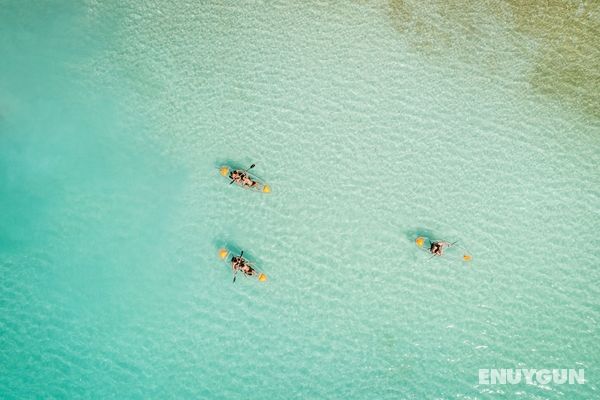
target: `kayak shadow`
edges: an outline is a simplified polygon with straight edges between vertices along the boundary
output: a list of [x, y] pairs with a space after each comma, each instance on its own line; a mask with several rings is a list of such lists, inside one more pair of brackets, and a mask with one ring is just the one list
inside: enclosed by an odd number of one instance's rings
[[227, 166], [231, 168], [232, 169], [241, 169], [243, 170], [248, 168], [252, 163], [253, 162], [242, 162], [230, 159], [217, 159], [214, 163], [215, 168], [218, 169], [223, 166]]
[[408, 241], [414, 242], [416, 238], [421, 237], [426, 237], [429, 239], [435, 239], [435, 235], [432, 231], [425, 228], [419, 227], [411, 229], [409, 229], [404, 231], [405, 236]]
[[256, 262], [256, 259], [251, 252], [245, 249], [238, 244], [229, 240], [219, 239], [214, 239], [213, 243], [215, 250], [215, 252], [217, 255], [220, 249], [225, 249], [233, 255], [240, 255], [243, 250], [244, 252], [244, 258], [252, 262]]

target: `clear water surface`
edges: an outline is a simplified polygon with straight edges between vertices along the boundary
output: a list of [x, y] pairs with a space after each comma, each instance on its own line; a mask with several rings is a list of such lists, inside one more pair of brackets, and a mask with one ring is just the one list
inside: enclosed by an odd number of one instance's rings
[[[598, 8], [593, 2], [554, 2], [544, 7], [492, 3], [372, 1], [243, 2], [137, 1], [0, 1], [0, 397], [8, 399], [45, 398], [369, 399], [598, 398], [600, 366], [599, 301], [600, 146]], [[478, 385], [479, 368], [585, 368], [586, 385]], [[264, 284], [242, 279], [232, 286], [230, 272], [216, 257], [223, 243], [245, 249], [271, 278]], [[475, 256], [472, 264], [429, 258], [415, 248], [413, 238], [421, 232], [461, 243]], [[249, 166], [272, 185], [272, 195], [252, 194], [226, 184], [215, 167], [230, 160]]]

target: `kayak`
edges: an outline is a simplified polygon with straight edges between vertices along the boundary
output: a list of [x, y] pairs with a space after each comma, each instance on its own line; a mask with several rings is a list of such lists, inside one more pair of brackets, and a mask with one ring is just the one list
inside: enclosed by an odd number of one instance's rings
[[[467, 262], [472, 260], [472, 256], [463, 248], [457, 245], [457, 241], [452, 243], [441, 240], [437, 240], [429, 238], [425, 236], [420, 236], [415, 239], [415, 242], [418, 248], [426, 252], [432, 256], [437, 256], [455, 258], [459, 258], [463, 261]], [[437, 244], [442, 250], [442, 255], [434, 254], [431, 250], [433, 244]]]
[[[269, 185], [260, 178], [248, 171], [249, 170], [237, 169], [226, 165], [220, 167], [219, 171], [222, 176], [228, 179], [230, 183], [235, 184], [240, 187], [257, 192], [270, 193], [271, 189]], [[247, 176], [251, 181], [251, 184], [247, 184], [241, 181], [231, 179], [230, 175], [235, 172], [239, 173]]]
[[[263, 282], [267, 281], [267, 275], [257, 270], [254, 264], [249, 261], [243, 257], [243, 250], [240, 255], [233, 254], [232, 252], [225, 248], [221, 248], [219, 251], [219, 258], [226, 263], [229, 267], [233, 269], [232, 267], [233, 259], [238, 257], [242, 259], [247, 265], [251, 267], [253, 274], [249, 275], [241, 271], [237, 271], [242, 275], [258, 279], [258, 281]], [[234, 276], [234, 283], [235, 281], [235, 274]]]

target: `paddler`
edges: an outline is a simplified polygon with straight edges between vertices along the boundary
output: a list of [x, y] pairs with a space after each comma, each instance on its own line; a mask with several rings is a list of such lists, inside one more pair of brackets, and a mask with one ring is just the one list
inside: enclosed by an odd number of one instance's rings
[[243, 185], [248, 187], [252, 187], [256, 185], [257, 183], [251, 179], [248, 175], [249, 174], [244, 174], [242, 180]]
[[238, 170], [234, 170], [229, 174], [229, 178], [234, 182], [241, 184], [243, 183], [244, 175], [246, 175], [242, 172]]
[[434, 255], [435, 256], [442, 256], [443, 254], [443, 250], [445, 247], [449, 247], [452, 245], [448, 242], [440, 241], [435, 241], [437, 242], [432, 242], [430, 248], [430, 253]]
[[234, 275], [239, 271], [243, 272], [246, 276], [253, 276], [256, 272], [250, 265], [247, 260], [246, 260], [240, 255], [241, 256], [236, 256], [232, 257], [231, 264], [232, 268], [234, 272]]
[[238, 170], [234, 170], [230, 173], [229, 177], [231, 180], [239, 185], [246, 187], [253, 187], [258, 184], [250, 178], [249, 174], [246, 173], [246, 171]]

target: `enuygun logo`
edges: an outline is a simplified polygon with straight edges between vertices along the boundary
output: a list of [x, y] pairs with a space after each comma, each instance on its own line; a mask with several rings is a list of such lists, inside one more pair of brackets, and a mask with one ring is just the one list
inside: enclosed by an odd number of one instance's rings
[[524, 383], [532, 385], [537, 384], [545, 385], [550, 384], [585, 384], [584, 369], [479, 369], [479, 384], [489, 385], [498, 384], [515, 384]]

